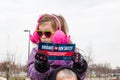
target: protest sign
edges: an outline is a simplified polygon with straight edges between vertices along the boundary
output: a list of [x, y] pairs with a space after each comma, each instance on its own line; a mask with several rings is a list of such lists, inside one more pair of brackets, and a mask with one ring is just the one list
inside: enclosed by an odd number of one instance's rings
[[75, 48], [75, 44], [60, 44], [46, 43], [42, 43], [40, 42], [38, 47], [38, 51], [46, 54], [47, 55], [49, 60], [71, 60], [71, 57], [74, 53]]

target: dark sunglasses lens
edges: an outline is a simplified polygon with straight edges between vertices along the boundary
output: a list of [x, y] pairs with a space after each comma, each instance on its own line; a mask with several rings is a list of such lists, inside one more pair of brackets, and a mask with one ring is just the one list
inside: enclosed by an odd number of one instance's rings
[[51, 36], [51, 32], [44, 32], [45, 36], [49, 38]]
[[37, 31], [37, 34], [41, 37], [42, 36], [42, 32], [41, 31]]

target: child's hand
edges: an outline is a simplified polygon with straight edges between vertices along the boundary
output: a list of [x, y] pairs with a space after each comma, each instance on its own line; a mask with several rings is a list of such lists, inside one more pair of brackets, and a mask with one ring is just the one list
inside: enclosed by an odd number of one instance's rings
[[37, 52], [35, 56], [35, 60], [36, 58], [35, 63], [35, 69], [39, 72], [43, 73], [49, 70], [50, 65], [49, 65], [47, 56], [43, 53]]
[[48, 60], [47, 56], [43, 53], [38, 52], [37, 54], [36, 52], [35, 58], [38, 63], [42, 65], [43, 65], [48, 62]]
[[88, 66], [87, 62], [86, 61], [80, 53], [74, 53], [71, 58], [72, 58], [73, 63], [73, 67], [77, 72], [78, 70], [78, 73], [82, 74], [83, 73], [87, 70]]
[[71, 58], [73, 59], [71, 60], [75, 63], [79, 63], [78, 62], [80, 63], [81, 61], [82, 63], [83, 57], [80, 53], [74, 53]]

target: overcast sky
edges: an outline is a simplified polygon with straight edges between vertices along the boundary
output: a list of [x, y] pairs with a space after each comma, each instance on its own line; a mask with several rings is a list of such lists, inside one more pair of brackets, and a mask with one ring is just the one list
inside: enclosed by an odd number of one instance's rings
[[[11, 55], [15, 55], [16, 57], [15, 62], [25, 64], [27, 60], [27, 53], [28, 47], [27, 49], [28, 41], [28, 33], [23, 32], [26, 29], [31, 30], [31, 34], [33, 32], [37, 24], [37, 20], [40, 15], [41, 14], [45, 13], [56, 14], [64, 16], [66, 20], [69, 27], [69, 33], [73, 42], [76, 43], [77, 47], [84, 50], [86, 52], [87, 52], [90, 47], [91, 51], [91, 54], [94, 59], [94, 63], [110, 63], [112, 67], [120, 66], [120, 15], [120, 0], [70, 0], [0, 0], [0, 53], [0, 57], [1, 61], [5, 59], [6, 58], [6, 54], [8, 51]], [[82, 53], [84, 55], [88, 55], [88, 53]], [[31, 46], [32, 48], [32, 43]]]

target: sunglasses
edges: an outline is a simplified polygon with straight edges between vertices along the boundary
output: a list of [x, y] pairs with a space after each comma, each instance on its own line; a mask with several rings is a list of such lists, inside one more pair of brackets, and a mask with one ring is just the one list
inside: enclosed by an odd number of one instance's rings
[[45, 37], [50, 38], [51, 36], [54, 32], [52, 32], [48, 30], [44, 31], [44, 32], [40, 30], [37, 30], [37, 33], [41, 38], [44, 34]]

